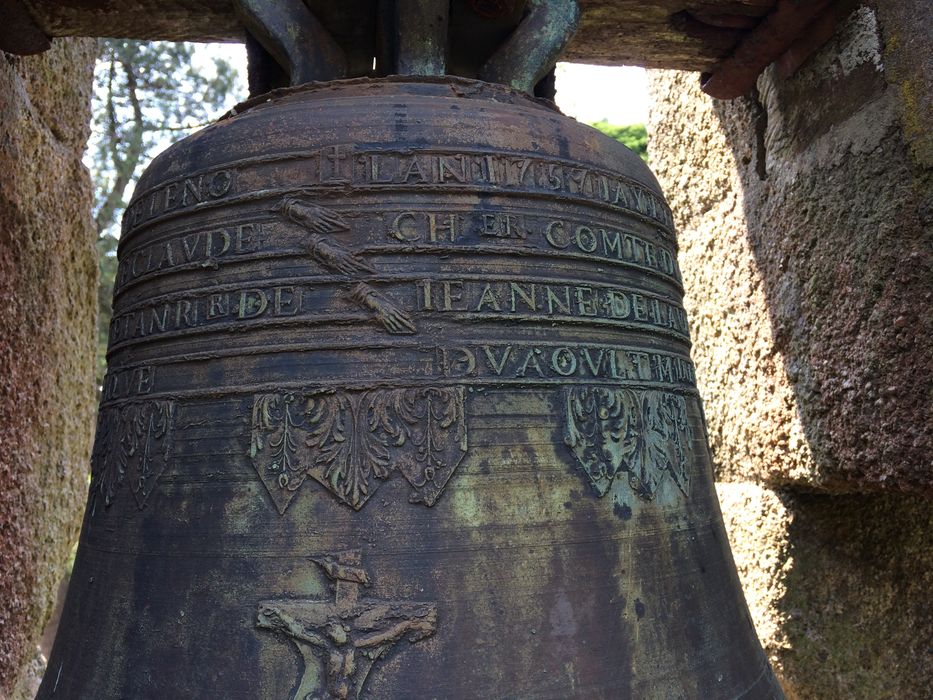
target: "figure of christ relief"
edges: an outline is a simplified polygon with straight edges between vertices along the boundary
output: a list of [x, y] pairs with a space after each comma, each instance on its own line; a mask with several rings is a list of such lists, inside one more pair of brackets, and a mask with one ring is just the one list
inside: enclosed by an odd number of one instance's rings
[[333, 233], [350, 231], [349, 225], [339, 213], [325, 208], [298, 195], [289, 195], [284, 198], [276, 208], [285, 218], [301, 226], [307, 233], [308, 254], [327, 271], [347, 277], [355, 285], [345, 295], [359, 307], [369, 313], [389, 332], [395, 334], [406, 334], [415, 333], [417, 329], [410, 317], [386, 297], [361, 278], [375, 274], [376, 270], [371, 264], [329, 237]]
[[334, 583], [335, 600], [303, 600], [285, 599], [261, 601], [257, 613], [257, 627], [282, 635], [297, 647], [304, 664], [302, 679], [291, 700], [358, 700], [375, 665], [404, 639], [413, 644], [431, 636], [436, 630], [437, 614], [436, 603], [380, 600], [360, 597], [361, 588], [371, 585], [368, 573], [360, 566], [361, 550], [353, 550], [335, 555], [312, 559]]

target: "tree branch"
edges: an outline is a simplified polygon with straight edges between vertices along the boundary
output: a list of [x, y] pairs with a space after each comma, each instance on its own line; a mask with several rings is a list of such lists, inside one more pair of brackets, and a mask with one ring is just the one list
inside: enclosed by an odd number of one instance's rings
[[125, 156], [121, 159], [118, 147], [116, 110], [114, 105], [113, 82], [115, 77], [117, 56], [112, 56], [107, 100], [108, 132], [111, 141], [110, 150], [115, 176], [113, 184], [97, 214], [95, 221], [99, 236], [114, 223], [116, 212], [123, 204], [123, 193], [135, 173], [143, 153], [143, 115], [138, 93], [138, 80], [132, 65], [133, 56], [124, 56], [119, 59], [126, 77], [126, 88], [133, 111], [132, 129], [130, 133]]

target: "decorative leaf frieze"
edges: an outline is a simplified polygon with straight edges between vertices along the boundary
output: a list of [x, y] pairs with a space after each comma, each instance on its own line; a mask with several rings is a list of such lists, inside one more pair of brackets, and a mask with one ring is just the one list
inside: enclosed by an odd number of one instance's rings
[[281, 393], [261, 395], [254, 397], [251, 451], [254, 466], [280, 512], [285, 512], [298, 487], [310, 476], [343, 502], [358, 511], [374, 493], [379, 483], [398, 470], [414, 489], [409, 500], [431, 506], [436, 502], [453, 472], [468, 450], [463, 389], [458, 387], [427, 387], [309, 394]]
[[95, 500], [100, 497], [105, 507], [110, 507], [123, 483], [128, 482], [139, 509], [143, 508], [159, 477], [166, 468], [171, 450], [174, 415], [174, 401], [146, 401], [119, 406], [103, 408], [100, 412], [92, 460], [92, 495]]
[[688, 477], [686, 452], [691, 432], [687, 419], [685, 398], [663, 391], [593, 386], [575, 386], [563, 390], [566, 414], [565, 439], [599, 497], [608, 492], [617, 474], [624, 473], [633, 492], [644, 500], [653, 500], [665, 479], [669, 479], [686, 495]]

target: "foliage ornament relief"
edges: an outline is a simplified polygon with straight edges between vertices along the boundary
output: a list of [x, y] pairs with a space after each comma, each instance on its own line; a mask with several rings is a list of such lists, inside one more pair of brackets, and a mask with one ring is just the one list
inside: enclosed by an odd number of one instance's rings
[[379, 389], [358, 392], [286, 393], [265, 394], [254, 397], [250, 454], [256, 469], [280, 513], [284, 513], [295, 494], [309, 476], [345, 504], [358, 511], [375, 492], [380, 483], [398, 470], [413, 488], [409, 501], [430, 506], [436, 502], [467, 450], [467, 431], [464, 410], [464, 390], [458, 387]]
[[566, 417], [564, 438], [599, 497], [605, 496], [617, 475], [624, 473], [633, 492], [643, 500], [652, 501], [667, 478], [686, 496], [688, 479], [686, 449], [692, 434], [687, 419], [685, 398], [663, 391], [593, 386], [574, 386], [564, 390]]
[[101, 409], [94, 446], [91, 493], [95, 513], [98, 497], [106, 508], [112, 504], [119, 489], [127, 481], [139, 508], [143, 509], [159, 477], [165, 469], [170, 457], [175, 407], [173, 401], [146, 401]]

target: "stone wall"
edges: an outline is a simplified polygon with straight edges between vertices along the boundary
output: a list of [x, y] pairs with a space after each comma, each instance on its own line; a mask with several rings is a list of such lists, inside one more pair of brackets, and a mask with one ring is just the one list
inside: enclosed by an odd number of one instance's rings
[[933, 313], [933, 205], [925, 139], [930, 129], [929, 90], [916, 76], [933, 52], [926, 23], [906, 20], [920, 11], [914, 0], [896, 0], [883, 9], [860, 5], [826, 46], [788, 80], [766, 70], [752, 95], [726, 103], [702, 95], [696, 73], [652, 72], [651, 163], [675, 210], [699, 384], [704, 399], [725, 516], [758, 630], [791, 698], [922, 698], [933, 683], [933, 670], [923, 640], [933, 636], [933, 611], [927, 592], [933, 582], [929, 538], [933, 517]]
[[55, 594], [77, 532], [86, 490], [94, 411], [94, 365], [97, 273], [94, 229], [90, 214], [90, 182], [81, 160], [89, 129], [91, 83], [95, 46], [93, 41], [56, 40], [51, 50], [42, 56], [22, 58], [0, 53], [0, 357], [0, 631], [0, 697], [15, 697], [24, 692], [26, 662], [34, 656], [36, 643], [55, 602]]
[[737, 566], [756, 629], [789, 699], [927, 700], [933, 677], [929, 650], [933, 619], [929, 593], [933, 584], [933, 549], [929, 545], [933, 524], [933, 507], [925, 497], [884, 494], [829, 495], [770, 489], [751, 483], [719, 483], [718, 491]]

